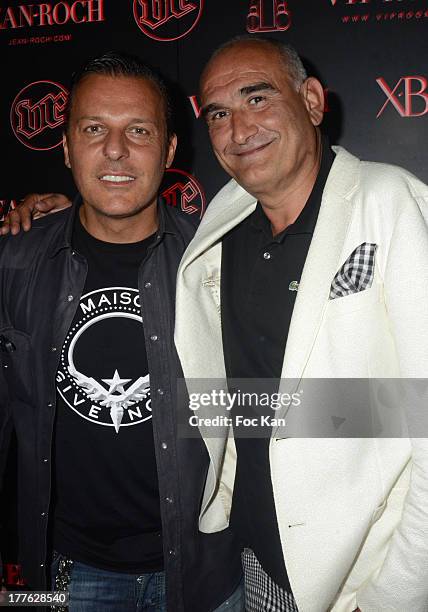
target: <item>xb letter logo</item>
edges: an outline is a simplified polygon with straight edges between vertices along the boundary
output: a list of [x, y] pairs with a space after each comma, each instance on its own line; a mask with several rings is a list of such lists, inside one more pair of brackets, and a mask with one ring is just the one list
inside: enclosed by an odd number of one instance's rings
[[419, 117], [425, 115], [428, 111], [428, 95], [426, 91], [428, 83], [426, 78], [421, 76], [406, 76], [400, 78], [394, 86], [390, 87], [383, 77], [379, 77], [376, 81], [387, 98], [376, 117], [377, 119], [381, 116], [388, 104], [392, 105], [401, 117]]

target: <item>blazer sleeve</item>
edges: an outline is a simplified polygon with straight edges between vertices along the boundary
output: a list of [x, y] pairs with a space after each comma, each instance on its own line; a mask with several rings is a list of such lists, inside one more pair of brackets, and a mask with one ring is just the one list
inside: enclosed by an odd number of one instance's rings
[[[405, 500], [402, 518], [391, 538], [386, 558], [377, 575], [358, 592], [357, 597], [358, 607], [364, 612], [384, 610], [402, 612], [427, 612], [428, 608], [428, 397], [427, 384], [422, 384], [424, 397], [415, 394], [413, 401], [409, 393], [405, 406], [412, 446], [410, 486]], [[409, 198], [397, 219], [392, 236], [386, 263], [384, 282], [385, 298], [391, 329], [397, 349], [402, 377], [407, 378], [421, 378], [428, 382], [428, 190], [424, 187], [426, 192]]]

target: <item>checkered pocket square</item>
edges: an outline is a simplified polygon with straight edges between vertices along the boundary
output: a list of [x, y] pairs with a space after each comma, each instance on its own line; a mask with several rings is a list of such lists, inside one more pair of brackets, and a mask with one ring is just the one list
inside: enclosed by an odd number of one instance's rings
[[334, 278], [330, 288], [330, 292], [329, 299], [331, 300], [362, 291], [371, 287], [373, 281], [375, 260], [375, 256], [377, 245], [373, 243], [368, 243], [364, 242], [357, 247], [350, 255]]

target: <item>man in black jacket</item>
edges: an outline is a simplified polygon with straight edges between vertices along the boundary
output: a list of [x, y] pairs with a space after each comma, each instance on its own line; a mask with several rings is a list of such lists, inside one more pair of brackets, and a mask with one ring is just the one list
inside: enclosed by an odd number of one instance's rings
[[160, 78], [135, 58], [108, 53], [88, 63], [73, 79], [63, 143], [66, 165], [71, 168], [79, 193], [71, 209], [35, 222], [34, 232], [0, 240], [0, 464], [12, 427], [17, 435], [19, 492], [18, 509], [20, 560], [30, 589], [45, 589], [52, 579], [52, 588], [69, 587], [72, 611], [127, 611], [143, 609], [181, 611], [242, 610], [239, 551], [229, 531], [208, 536], [198, 532], [197, 517], [208, 460], [202, 440], [176, 439], [177, 378], [181, 371], [173, 344], [175, 278], [178, 263], [195, 230], [191, 222], [157, 199], [164, 169], [172, 163], [176, 142], [166, 90]]

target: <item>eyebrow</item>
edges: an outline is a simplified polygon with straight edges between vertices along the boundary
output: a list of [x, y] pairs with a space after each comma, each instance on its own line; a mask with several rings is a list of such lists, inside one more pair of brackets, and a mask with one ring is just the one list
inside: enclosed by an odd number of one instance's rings
[[254, 84], [241, 88], [240, 91], [241, 96], [243, 96], [260, 91], [268, 90], [272, 91], [276, 91], [276, 88], [273, 87], [272, 84], [265, 82], [261, 82]]
[[212, 103], [205, 106], [201, 109], [201, 115], [204, 119], [209, 114], [222, 108], [224, 108], [220, 105], [215, 103]]
[[[146, 118], [136, 117], [135, 118], [131, 118], [128, 123], [146, 123], [155, 124], [155, 121]], [[77, 119], [77, 121], [89, 120], [94, 121], [105, 121], [105, 117], [99, 116], [82, 116]]]
[[[253, 93], [263, 91], [277, 91], [275, 87], [271, 84], [267, 82], [259, 82], [257, 83], [242, 87], [239, 91], [240, 96], [244, 97]], [[202, 108], [201, 114], [204, 119], [209, 113], [225, 108], [221, 105], [216, 103], [212, 103], [207, 105]]]

